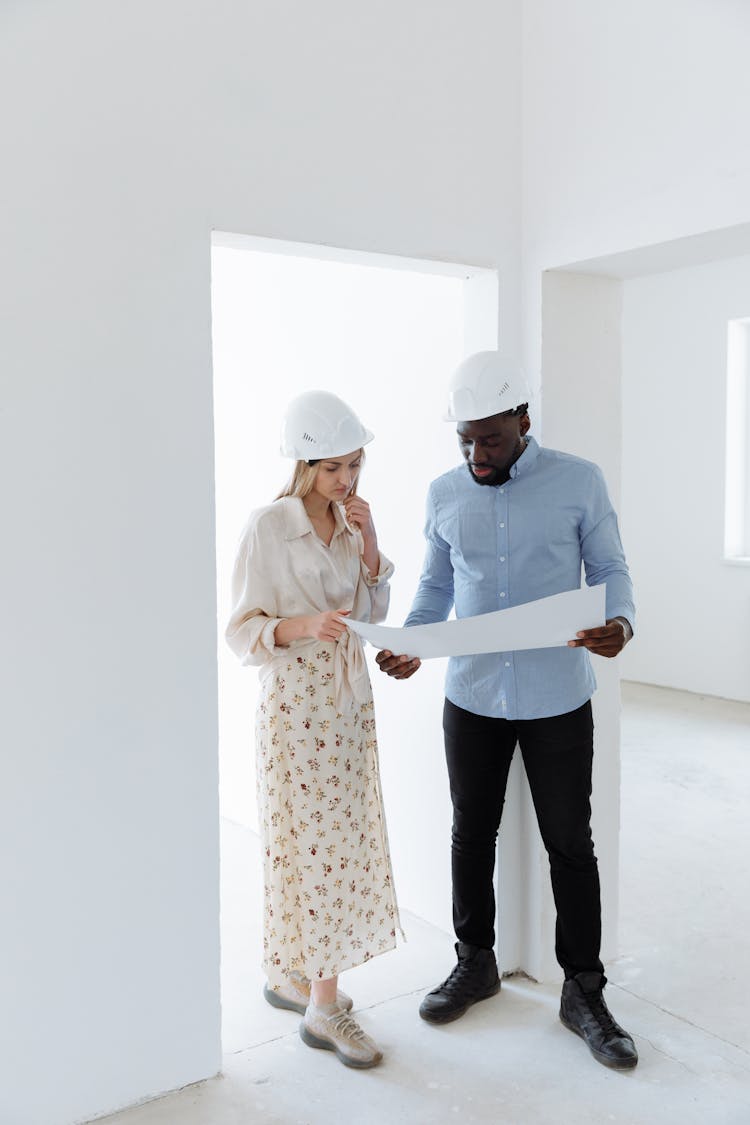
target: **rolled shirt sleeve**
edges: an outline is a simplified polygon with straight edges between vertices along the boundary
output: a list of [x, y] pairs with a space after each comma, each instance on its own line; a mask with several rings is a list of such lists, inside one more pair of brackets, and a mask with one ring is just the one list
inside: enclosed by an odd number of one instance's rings
[[381, 623], [386, 619], [390, 600], [390, 589], [389, 582], [395, 570], [394, 565], [383, 553], [379, 551], [379, 565], [377, 575], [373, 577], [363, 558], [360, 556], [361, 577], [368, 592], [370, 601], [370, 613], [369, 620], [375, 624]]
[[286, 650], [275, 644], [275, 629], [284, 618], [278, 612], [272, 576], [273, 572], [272, 560], [263, 558], [269, 552], [264, 550], [256, 523], [251, 519], [241, 539], [232, 576], [231, 589], [232, 609], [225, 633], [227, 643], [243, 665], [261, 665], [272, 657]]

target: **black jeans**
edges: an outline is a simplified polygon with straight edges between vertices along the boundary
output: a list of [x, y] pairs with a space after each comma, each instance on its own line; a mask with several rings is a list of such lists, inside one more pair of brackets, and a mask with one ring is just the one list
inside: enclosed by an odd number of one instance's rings
[[552, 885], [557, 914], [555, 952], [567, 979], [584, 970], [604, 971], [599, 957], [601, 937], [600, 879], [590, 829], [591, 774], [593, 753], [593, 722], [590, 702], [567, 714], [540, 719], [515, 721], [478, 716], [445, 700], [443, 720], [446, 754], [453, 807], [452, 857], [453, 915], [455, 931], [459, 941], [489, 949], [494, 946], [495, 899], [493, 881], [496, 847], [509, 770], [516, 742], [520, 747], [544, 846], [549, 856]]

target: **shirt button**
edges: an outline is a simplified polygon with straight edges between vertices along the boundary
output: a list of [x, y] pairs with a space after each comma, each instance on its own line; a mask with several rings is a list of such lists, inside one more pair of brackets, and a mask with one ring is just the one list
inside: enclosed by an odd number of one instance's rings
[[504, 528], [506, 523], [502, 522], [498, 525], [502, 528]]
[[506, 557], [504, 556], [500, 556], [500, 560], [501, 562], [505, 562], [506, 561]]
[[505, 490], [504, 488], [501, 488], [499, 491], [501, 495], [504, 494]]
[[501, 592], [499, 596], [501, 597], [499, 598], [505, 598], [506, 596], [505, 592]]
[[510, 667], [510, 662], [505, 661], [505, 668]]

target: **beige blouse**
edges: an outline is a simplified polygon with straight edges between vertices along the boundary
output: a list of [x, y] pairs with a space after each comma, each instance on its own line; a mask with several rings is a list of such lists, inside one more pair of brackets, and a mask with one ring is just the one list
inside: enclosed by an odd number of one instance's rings
[[[286, 660], [291, 652], [320, 643], [311, 638], [294, 641], [286, 646], [275, 645], [275, 627], [284, 619], [301, 615], [311, 615], [341, 608], [349, 610], [353, 619], [378, 623], [386, 618], [389, 600], [389, 580], [395, 568], [381, 552], [378, 575], [373, 577], [362, 559], [363, 543], [361, 533], [346, 522], [343, 506], [332, 504], [336, 527], [329, 546], [317, 535], [300, 497], [286, 497], [252, 513], [241, 538], [232, 579], [232, 611], [226, 631], [227, 642], [243, 664], [260, 665], [263, 680], [280, 657]], [[336, 690], [361, 699], [369, 682], [360, 638], [347, 630], [336, 645]]]

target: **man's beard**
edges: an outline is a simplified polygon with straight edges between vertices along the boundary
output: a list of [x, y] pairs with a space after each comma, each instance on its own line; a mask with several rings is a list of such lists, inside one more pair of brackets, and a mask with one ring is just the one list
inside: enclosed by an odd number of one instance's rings
[[500, 472], [494, 465], [491, 472], [486, 477], [480, 478], [476, 477], [471, 467], [467, 464], [467, 469], [469, 472], [474, 483], [483, 486], [492, 486], [498, 484], [500, 479]]

